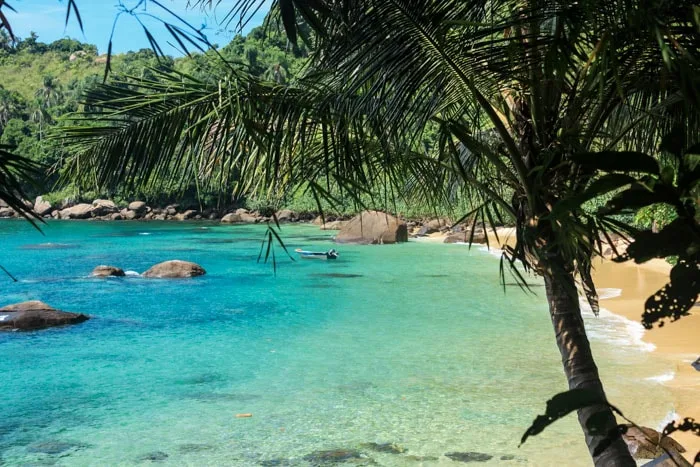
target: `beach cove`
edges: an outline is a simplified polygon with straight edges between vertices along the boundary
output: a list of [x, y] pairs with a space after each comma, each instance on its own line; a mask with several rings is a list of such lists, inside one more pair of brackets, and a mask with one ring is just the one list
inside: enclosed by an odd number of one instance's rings
[[[422, 242], [380, 247], [343, 246], [338, 263], [291, 262], [278, 250], [278, 276], [273, 276], [271, 266], [255, 263], [265, 227], [250, 225], [224, 226], [214, 223], [78, 223], [49, 222], [43, 237], [24, 222], [2, 221], [0, 228], [5, 253], [0, 261], [21, 281], [3, 283], [0, 305], [37, 298], [65, 310], [91, 314], [93, 319], [76, 327], [0, 335], [0, 346], [9, 358], [1, 362], [7, 415], [0, 430], [2, 461], [9, 464], [50, 461], [60, 465], [132, 465], [155, 460], [172, 465], [314, 465], [324, 451], [345, 450], [360, 462], [376, 461], [379, 465], [455, 465], [454, 453], [481, 453], [494, 465], [590, 465], [575, 418], [559, 422], [518, 449], [519, 437], [552, 394], [566, 389], [539, 281], [532, 279], [536, 296], [528, 296], [510, 285], [505, 295], [498, 283], [498, 260], [483, 248]], [[669, 365], [659, 342], [655, 353], [645, 340], [656, 332], [634, 335], [628, 322], [606, 315], [585, 317], [608, 395], [631, 419], [656, 428], [678, 410], [678, 391], [664, 379]], [[148, 282], [138, 277], [102, 280], [87, 277], [93, 266], [110, 263], [139, 273], [158, 261], [175, 258], [196, 261], [208, 270], [207, 276], [190, 280]], [[307, 225], [289, 225], [282, 228], [288, 247], [328, 248], [332, 234]], [[622, 289], [621, 297], [604, 300], [602, 306], [616, 312], [613, 303], [626, 298], [626, 289], [600, 279], [600, 289]]]

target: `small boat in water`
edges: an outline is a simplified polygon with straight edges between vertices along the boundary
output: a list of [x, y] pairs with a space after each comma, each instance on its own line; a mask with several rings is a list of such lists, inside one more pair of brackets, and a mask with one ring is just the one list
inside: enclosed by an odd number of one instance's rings
[[313, 252], [300, 249], [294, 250], [299, 254], [300, 258], [305, 259], [314, 259], [333, 260], [338, 258], [339, 254], [334, 248], [325, 252]]

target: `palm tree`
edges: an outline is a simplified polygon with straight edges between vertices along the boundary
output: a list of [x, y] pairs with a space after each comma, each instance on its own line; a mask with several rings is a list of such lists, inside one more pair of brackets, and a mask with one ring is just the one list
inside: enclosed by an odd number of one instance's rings
[[47, 108], [60, 103], [63, 97], [63, 93], [62, 86], [57, 79], [50, 75], [43, 76], [42, 86], [36, 90], [35, 95], [38, 100], [43, 107]]
[[[595, 0], [564, 2], [554, 0], [361, 0], [338, 2], [332, 0], [280, 0], [282, 20], [293, 43], [299, 16], [314, 30], [314, 50], [302, 77], [285, 85], [264, 82], [225, 66], [217, 87], [174, 73], [160, 75], [161, 81], [131, 82], [131, 88], [109, 84], [88, 94], [88, 101], [103, 109], [84, 118], [105, 120], [104, 127], [68, 129], [66, 138], [102, 184], [127, 180], [155, 184], [159, 178], [193, 174], [212, 184], [235, 174], [239, 191], [306, 189], [332, 200], [331, 186], [358, 195], [383, 183], [384, 193], [439, 202], [454, 202], [454, 184], [467, 188], [477, 202], [475, 219], [484, 223], [503, 213], [516, 221], [518, 243], [504, 253], [509, 265], [519, 264], [544, 278], [551, 319], [570, 389], [582, 389], [596, 395], [599, 403], [581, 408], [577, 413], [596, 466], [635, 466], [610, 410], [586, 334], [577, 293], [578, 282], [596, 311], [597, 299], [590, 275], [591, 257], [600, 249], [599, 237], [615, 227], [614, 222], [601, 222], [580, 210], [552, 213], [559, 200], [583, 194], [586, 187], [598, 180], [593, 172], [576, 163], [576, 154], [609, 148], [654, 150], [660, 134], [680, 122], [693, 138], [698, 131], [698, 107], [682, 97], [688, 69], [697, 71], [697, 61], [687, 52], [699, 50], [691, 1]], [[418, 144], [427, 128], [438, 128], [437, 144], [428, 153]], [[613, 177], [604, 181], [609, 192], [630, 184], [629, 178]], [[230, 0], [241, 11], [251, 8], [258, 0]], [[496, 134], [497, 145], [486, 144], [485, 134]]]

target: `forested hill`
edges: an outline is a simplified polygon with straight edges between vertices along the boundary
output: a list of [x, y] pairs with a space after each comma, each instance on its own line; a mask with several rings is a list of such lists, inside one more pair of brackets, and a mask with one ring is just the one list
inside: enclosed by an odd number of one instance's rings
[[[46, 184], [51, 190], [66, 155], [60, 147], [46, 138], [53, 128], [61, 124], [61, 117], [79, 109], [82, 94], [88, 88], [102, 81], [107, 61], [107, 55], [99, 55], [96, 46], [71, 39], [63, 39], [50, 43], [44, 43], [34, 34], [13, 44], [5, 32], [0, 31], [0, 144], [15, 146], [15, 152], [41, 162], [52, 168]], [[282, 33], [264, 36], [262, 28], [256, 28], [245, 37], [238, 36], [217, 51], [228, 61], [239, 64], [257, 75], [284, 82], [298, 70], [306, 53], [304, 48], [290, 49]], [[203, 80], [212, 79], [207, 72], [207, 62], [212, 58], [202, 54], [174, 59], [168, 57], [158, 59], [150, 48], [137, 51], [114, 55], [111, 59], [111, 68], [114, 75], [151, 78], [153, 68], [173, 68]]]

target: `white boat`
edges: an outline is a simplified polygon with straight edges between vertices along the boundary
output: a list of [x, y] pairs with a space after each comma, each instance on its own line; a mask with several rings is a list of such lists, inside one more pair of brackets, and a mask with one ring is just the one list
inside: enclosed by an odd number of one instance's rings
[[339, 254], [334, 248], [325, 252], [316, 252], [308, 251], [300, 249], [296, 249], [295, 252], [303, 259], [315, 259], [330, 260], [334, 260], [338, 258]]

